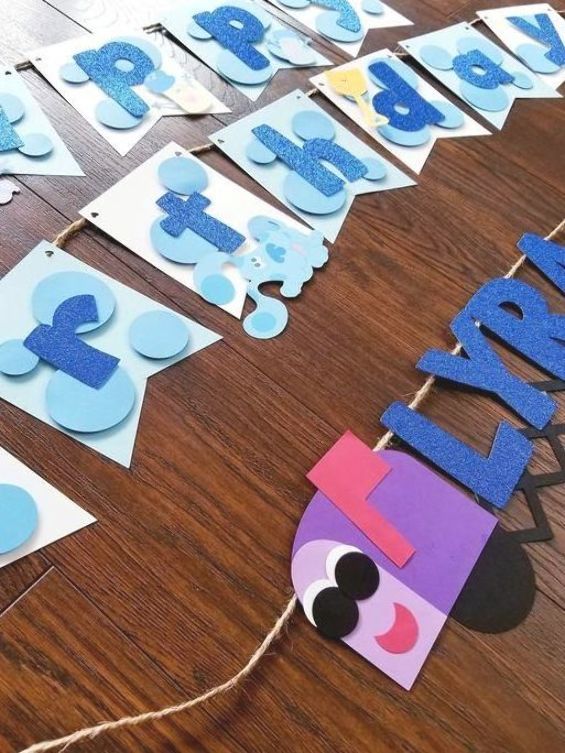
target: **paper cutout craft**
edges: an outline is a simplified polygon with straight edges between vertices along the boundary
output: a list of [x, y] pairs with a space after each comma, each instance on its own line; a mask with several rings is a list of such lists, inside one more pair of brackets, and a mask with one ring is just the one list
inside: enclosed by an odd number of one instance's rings
[[[258, 288], [267, 281], [282, 281], [281, 293], [285, 297], [296, 297], [315, 269], [321, 267], [329, 257], [321, 237], [287, 215], [269, 205], [188, 153], [172, 142], [83, 209], [81, 214], [132, 251], [204, 298], [239, 318], [247, 294], [257, 303], [257, 309], [245, 319], [244, 328], [254, 337], [271, 337], [283, 330], [288, 318], [286, 307], [282, 302], [263, 295]], [[162, 209], [164, 196], [171, 194], [165, 205], [174, 200], [181, 217], [188, 216], [190, 224], [177, 235], [168, 232], [170, 216]], [[186, 212], [194, 203], [196, 196], [202, 211]]]
[[325, 37], [352, 57], [356, 57], [360, 51], [366, 35], [370, 30], [412, 25], [411, 21], [389, 6], [379, 0], [268, 0], [274, 5], [283, 10], [305, 26]]
[[94, 518], [4, 449], [0, 447], [0, 569], [23, 557], [28, 555], [95, 522]]
[[295, 91], [213, 134], [211, 140], [253, 178], [330, 241], [335, 241], [356, 195], [394, 189], [415, 184], [412, 180], [369, 148], [300, 91]]
[[152, 375], [218, 341], [218, 335], [121, 284], [48, 243], [43, 241], [0, 281], [0, 397], [124, 466], [130, 465], [147, 379]]
[[403, 567], [414, 553], [414, 547], [367, 501], [370, 495], [390, 470], [381, 457], [372, 451], [350, 432], [346, 432], [307, 475], [308, 479], [382, 551], [397, 567]]
[[[0, 174], [63, 175], [84, 176], [83, 172], [44, 113], [18, 73], [11, 67], [0, 67]], [[8, 204], [13, 193], [20, 193], [16, 186], [0, 181], [0, 204]]]
[[502, 631], [516, 626], [529, 612], [536, 593], [531, 563], [517, 542], [499, 527], [494, 517], [420, 462], [403, 452], [387, 450], [377, 454], [390, 469], [369, 497], [369, 504], [414, 545], [415, 553], [403, 568], [399, 568], [322, 492], [315, 493], [300, 522], [292, 550], [292, 582], [307, 617], [325, 637], [340, 639], [406, 689], [411, 688], [448, 616], [454, 609], [462, 621], [472, 629]]
[[123, 156], [155, 125], [162, 116], [206, 113], [228, 113], [229, 109], [182, 68], [165, 49], [156, 45], [149, 34], [126, 30], [122, 32], [93, 34], [35, 50], [29, 55], [32, 63], [57, 91]]
[[[324, 74], [313, 77], [311, 81], [321, 92], [350, 118], [357, 123], [373, 138], [390, 151], [416, 173], [420, 173], [437, 139], [487, 135], [491, 134], [447, 99], [389, 50], [383, 49], [336, 68]], [[367, 93], [364, 102], [376, 115], [377, 110], [383, 116], [388, 116], [385, 123], [371, 125], [365, 120], [359, 121], [357, 104], [348, 96], [344, 96], [327, 82], [327, 77], [345, 75], [359, 70], [367, 82]]]
[[312, 48], [309, 39], [279, 21], [263, 6], [253, 0], [188, 0], [168, 10], [161, 20], [165, 28], [196, 56], [250, 99], [254, 101], [259, 97], [279, 70], [297, 67], [317, 67], [331, 64], [329, 60]]
[[461, 23], [434, 32], [400, 42], [401, 46], [443, 84], [469, 104], [483, 117], [499, 129], [503, 127], [515, 98], [555, 98], [560, 96], [556, 91], [529, 70], [524, 65], [466, 23]]
[[8, 204], [12, 201], [13, 196], [21, 192], [19, 187], [10, 180], [0, 178], [0, 206]]
[[481, 11], [477, 11], [477, 15], [510, 50], [516, 56], [532, 71], [551, 87], [557, 90], [565, 81], [565, 19], [553, 8], [547, 4], [531, 4]]
[[324, 73], [325, 80], [335, 93], [353, 100], [357, 106], [363, 118], [367, 128], [372, 129], [388, 123], [388, 119], [379, 113], [365, 98], [368, 93], [368, 86], [363, 72], [360, 67], [354, 66], [347, 68], [343, 66]]

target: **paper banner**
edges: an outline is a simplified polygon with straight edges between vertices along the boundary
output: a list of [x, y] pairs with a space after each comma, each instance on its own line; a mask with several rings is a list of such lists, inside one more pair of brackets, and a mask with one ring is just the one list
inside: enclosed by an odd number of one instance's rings
[[0, 447], [0, 569], [93, 523], [97, 520], [4, 449]]
[[164, 48], [157, 46], [149, 34], [123, 30], [112, 33], [93, 34], [35, 50], [29, 54], [32, 63], [57, 91], [123, 156], [154, 126], [163, 115], [179, 115], [209, 113], [225, 113], [231, 111], [180, 66]]
[[355, 196], [413, 185], [414, 181], [381, 157], [330, 116], [303, 93], [296, 90], [268, 106], [245, 117], [212, 135], [211, 140], [261, 185], [330, 241], [335, 241], [352, 204]]
[[[278, 70], [296, 67], [316, 67], [330, 65], [330, 61], [310, 46], [310, 40], [279, 21], [262, 5], [252, 0], [188, 0], [168, 10], [161, 20], [163, 26], [194, 54], [253, 101], [259, 97]], [[233, 23], [238, 23], [239, 27], [235, 28]]]
[[[314, 77], [310, 80], [326, 97], [371, 136], [415, 172], [420, 173], [437, 139], [489, 135], [491, 133], [467, 115], [387, 49], [383, 49]], [[390, 117], [390, 122], [378, 125], [379, 107], [381, 115]], [[382, 91], [386, 92], [387, 102], [386, 108], [378, 96]], [[332, 79], [339, 82], [338, 91], [332, 83]], [[396, 106], [405, 108], [406, 112], [399, 113]], [[351, 92], [356, 92], [357, 101], [352, 97]], [[384, 78], [379, 84], [379, 74]], [[348, 91], [346, 97], [340, 91]], [[369, 110], [365, 115], [365, 105]]]
[[105, 275], [43, 240], [0, 281], [0, 397], [124, 466], [130, 466], [147, 379], [171, 365], [218, 341], [220, 336]]
[[390, 469], [368, 498], [370, 506], [414, 546], [415, 553], [400, 568], [352, 521], [321, 491], [315, 495], [303, 515], [296, 534], [292, 555], [292, 577], [294, 588], [308, 618], [325, 637], [340, 639], [406, 689], [411, 688], [444, 624], [496, 526], [497, 519], [423, 464], [403, 452], [388, 450], [377, 455]]
[[378, 29], [412, 25], [411, 21], [389, 6], [379, 0], [268, 0], [274, 5], [281, 9], [304, 25], [325, 37], [352, 57], [356, 57], [361, 49], [366, 35], [370, 29]]
[[497, 128], [502, 129], [515, 98], [555, 98], [561, 96], [517, 60], [466, 23], [461, 23], [444, 29], [400, 42], [401, 46], [442, 83], [465, 101]]
[[505, 7], [482, 11], [477, 11], [477, 15], [522, 62], [552, 88], [557, 89], [565, 82], [565, 19], [548, 4], [534, 4]]
[[[83, 172], [15, 69], [10, 67], [1, 67], [0, 72], [0, 174], [19, 174], [84, 176]], [[8, 203], [3, 195], [0, 199], [0, 204]]]
[[[327, 259], [327, 252], [320, 238], [294, 219], [266, 203], [188, 153], [172, 142], [83, 209], [81, 214], [120, 243], [184, 285], [239, 318], [247, 294], [266, 281], [283, 281], [282, 294], [294, 297], [313, 273], [313, 267], [321, 266]], [[163, 228], [169, 214], [158, 205], [169, 191], [185, 202], [194, 190], [211, 203], [192, 212], [178, 237]], [[257, 337], [273, 337], [273, 328], [265, 328], [262, 333], [248, 332]], [[250, 328], [261, 309], [246, 319], [246, 331]], [[286, 324], [286, 309], [280, 301], [272, 305], [279, 308]], [[228, 294], [232, 297], [225, 304], [217, 301]], [[264, 309], [267, 304], [257, 292]], [[188, 206], [178, 203], [179, 211]], [[208, 227], [206, 217], [213, 221]]]

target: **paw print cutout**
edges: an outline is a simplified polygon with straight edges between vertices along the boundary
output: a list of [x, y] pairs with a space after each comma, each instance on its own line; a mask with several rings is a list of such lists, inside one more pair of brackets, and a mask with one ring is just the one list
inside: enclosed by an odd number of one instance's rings
[[[294, 135], [303, 140], [303, 145], [299, 146], [271, 126], [263, 124], [251, 129], [254, 137], [247, 147], [245, 156], [258, 165], [269, 165], [279, 159], [291, 169], [283, 181], [283, 192], [287, 201], [299, 210], [316, 215], [329, 215], [343, 208], [348, 199], [347, 183], [354, 183], [363, 179], [371, 182], [383, 180], [387, 174], [387, 168], [383, 162], [375, 157], [360, 159], [335, 142], [336, 128], [331, 118], [320, 112], [306, 109], [297, 112], [292, 119], [292, 128]], [[330, 163], [343, 177], [338, 176], [335, 171], [329, 169], [322, 162]]]
[[171, 90], [176, 84], [176, 78], [160, 68], [163, 62], [160, 50], [153, 43], [138, 37], [130, 37], [124, 36], [111, 40], [98, 49], [88, 50], [75, 54], [72, 62], [65, 63], [58, 73], [65, 82], [78, 86], [91, 82], [97, 85], [109, 98], [98, 103], [95, 110], [95, 116], [100, 123], [110, 128], [118, 130], [129, 130], [141, 125], [151, 106], [133, 88], [143, 85], [151, 95], [161, 95]]
[[268, 339], [276, 336], [284, 330], [288, 321], [288, 312], [284, 303], [260, 293], [260, 285], [269, 282], [282, 282], [280, 293], [289, 298], [298, 296], [306, 282], [312, 278], [314, 270], [323, 266], [329, 258], [321, 233], [313, 231], [307, 235], [268, 217], [258, 216], [249, 221], [249, 231], [258, 244], [254, 250], [240, 256], [231, 256], [220, 253], [207, 255], [195, 267], [195, 282], [200, 293], [206, 300], [217, 305], [229, 303], [235, 295], [235, 288], [223, 272], [227, 264], [235, 265], [247, 283], [247, 293], [256, 304], [256, 309], [246, 317], [243, 323], [244, 329], [250, 336], [261, 339]]
[[48, 135], [38, 132], [31, 132], [21, 136], [18, 132], [18, 125], [24, 123], [26, 118], [25, 105], [20, 98], [12, 94], [0, 93], [0, 153], [8, 153], [15, 150], [28, 157], [40, 159], [50, 154], [54, 148], [54, 144]]
[[510, 106], [512, 99], [508, 93], [508, 87], [515, 87], [519, 89], [530, 89], [534, 87], [534, 81], [523, 71], [508, 71], [503, 68], [504, 60], [502, 52], [497, 46], [479, 35], [461, 36], [456, 44], [458, 54], [453, 56], [444, 48], [437, 45], [426, 45], [421, 48], [419, 54], [424, 63], [435, 69], [442, 71], [453, 70], [460, 80], [459, 90], [464, 99], [477, 108], [491, 112], [503, 112]]
[[294, 66], [300, 67], [313, 66], [316, 62], [316, 56], [310, 46], [311, 40], [307, 37], [301, 35], [289, 28], [286, 28], [278, 30], [274, 30], [268, 34], [265, 41], [268, 49], [271, 54], [280, 59], [289, 63]]

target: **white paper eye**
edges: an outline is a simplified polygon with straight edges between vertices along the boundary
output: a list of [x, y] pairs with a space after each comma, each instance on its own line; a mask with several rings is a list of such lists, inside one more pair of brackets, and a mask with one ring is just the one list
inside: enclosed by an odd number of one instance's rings
[[362, 553], [359, 549], [350, 545], [341, 544], [332, 549], [327, 556], [326, 561], [326, 573], [328, 578], [331, 582], [331, 585], [336, 585], [335, 576], [335, 568], [340, 559], [345, 555], [351, 553]]
[[320, 579], [311, 583], [307, 588], [302, 599], [302, 604], [304, 612], [308, 620], [316, 627], [313, 615], [313, 605], [316, 598], [320, 592], [329, 587], [335, 587], [335, 582], [324, 579]]

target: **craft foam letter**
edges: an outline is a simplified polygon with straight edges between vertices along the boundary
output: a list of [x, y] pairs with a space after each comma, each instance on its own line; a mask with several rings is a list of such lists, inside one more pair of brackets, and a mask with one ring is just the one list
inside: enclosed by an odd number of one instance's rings
[[556, 403], [544, 393], [520, 379], [508, 371], [472, 318], [464, 313], [458, 315], [451, 324], [451, 329], [463, 347], [467, 357], [430, 349], [418, 363], [418, 368], [432, 374], [493, 393], [531, 424], [541, 430], [556, 411]]
[[[337, 25], [351, 32], [356, 33], [361, 30], [361, 23], [358, 15], [348, 0], [313, 0], [314, 3], [318, 5], [339, 13], [337, 21]], [[285, 2], [291, 7], [301, 7], [293, 3]]]
[[332, 141], [322, 138], [314, 138], [307, 141], [303, 147], [299, 147], [278, 131], [270, 126], [263, 124], [255, 128], [251, 131], [262, 144], [315, 188], [326, 196], [332, 196], [341, 191], [344, 185], [344, 181], [323, 165], [322, 160], [329, 162], [333, 165], [351, 182], [362, 178], [367, 172], [367, 167], [357, 158], [344, 148]]
[[24, 142], [22, 141], [11, 124], [2, 107], [0, 107], [0, 152], [15, 149], [17, 149], [22, 146]]
[[500, 85], [513, 83], [514, 77], [503, 69], [480, 50], [470, 50], [470, 51], [454, 57], [452, 62], [453, 68], [459, 78], [475, 86], [485, 89], [495, 89]]
[[228, 50], [252, 70], [263, 70], [270, 65], [269, 59], [259, 52], [253, 45], [262, 41], [265, 31], [262, 22], [255, 16], [242, 8], [226, 5], [217, 8], [211, 12], [204, 12], [194, 15], [193, 20], [219, 42], [221, 46]]
[[118, 367], [119, 359], [95, 348], [82, 341], [76, 334], [77, 328], [83, 324], [98, 321], [98, 312], [95, 298], [91, 295], [80, 295], [68, 299], [59, 305], [53, 316], [52, 325], [41, 324], [33, 330], [23, 343], [26, 348], [51, 365], [90, 387], [98, 389], [103, 386]]
[[520, 432], [506, 422], [500, 422], [488, 457], [484, 457], [464, 443], [436, 425], [427, 418], [409, 408], [401, 402], [395, 402], [387, 410], [381, 418], [382, 423], [404, 441], [471, 490], [499, 508], [503, 508], [509, 500], [532, 454], [532, 444]]
[[525, 34], [531, 37], [542, 44], [550, 48], [545, 57], [559, 67], [565, 66], [565, 46], [549, 15], [543, 13], [534, 15], [535, 24], [531, 23], [526, 17], [513, 16], [507, 17], [507, 20]]
[[[529, 359], [560, 379], [565, 379], [565, 315], [552, 314], [543, 295], [537, 290], [526, 283], [513, 279], [498, 278], [487, 283], [472, 297], [462, 312], [473, 318]], [[508, 310], [508, 306], [517, 308], [520, 312], [520, 316]]]
[[370, 504], [367, 499], [391, 469], [380, 457], [349, 431], [344, 434], [306, 476], [309, 480], [398, 567], [403, 567], [414, 553], [414, 547], [379, 512], [374, 503]]
[[[426, 126], [439, 123], [445, 119], [445, 115], [427, 101], [395, 71], [385, 61], [377, 61], [369, 66], [369, 71], [385, 89], [373, 96], [373, 105], [376, 112], [388, 118], [390, 126], [405, 131], [418, 131]], [[397, 111], [397, 106], [407, 109], [406, 113]]]
[[158, 206], [169, 216], [160, 223], [163, 230], [174, 237], [179, 237], [185, 229], [189, 229], [215, 246], [221, 251], [227, 253], [234, 253], [245, 241], [245, 237], [229, 226], [210, 216], [205, 213], [206, 208], [211, 205], [211, 201], [198, 192], [193, 193], [185, 200], [169, 191], [157, 201]]
[[543, 238], [535, 234], [524, 234], [518, 243], [518, 248], [565, 294], [565, 247]]
[[[96, 50], [90, 50], [79, 53], [74, 56], [74, 60], [93, 81], [109, 96], [133, 116], [140, 118], [148, 111], [149, 107], [144, 100], [133, 91], [131, 87], [143, 84], [144, 80], [154, 69], [154, 65], [150, 57], [142, 50], [133, 44], [126, 42], [111, 42]], [[119, 61], [125, 61], [131, 64], [131, 70], [124, 70], [116, 66]]]

